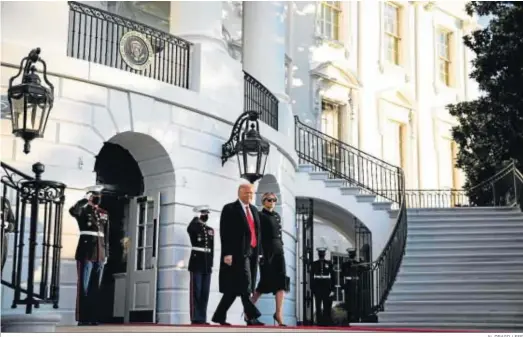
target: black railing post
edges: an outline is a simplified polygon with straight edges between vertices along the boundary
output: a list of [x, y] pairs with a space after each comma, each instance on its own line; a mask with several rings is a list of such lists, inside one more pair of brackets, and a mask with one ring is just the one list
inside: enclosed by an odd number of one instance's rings
[[[39, 199], [40, 194], [41, 174], [45, 171], [44, 165], [40, 163], [37, 163], [33, 165], [32, 169], [35, 174], [35, 180], [30, 183], [33, 185], [31, 200], [31, 217], [30, 222], [29, 245], [28, 268], [26, 307], [26, 314], [31, 314], [32, 310], [34, 298], [34, 275], [35, 253], [37, 242], [36, 237], [38, 221]], [[28, 190], [31, 190], [30, 186]]]

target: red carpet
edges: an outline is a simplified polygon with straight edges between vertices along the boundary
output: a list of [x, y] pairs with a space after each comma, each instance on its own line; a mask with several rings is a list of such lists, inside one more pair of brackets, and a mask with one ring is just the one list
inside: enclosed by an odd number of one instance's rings
[[[347, 331], [352, 331], [356, 332], [360, 331], [373, 332], [389, 332], [387, 333], [400, 332], [420, 333], [424, 332], [428, 333], [432, 332], [437, 333], [486, 333], [482, 330], [437, 329], [427, 328], [409, 328], [393, 327], [389, 328], [383, 327], [359, 326], [341, 327], [304, 326], [296, 326], [280, 327], [271, 325], [259, 326], [232, 325], [230, 326], [222, 326], [222, 328], [246, 328], [250, 329], [265, 328], [269, 328], [291, 330], [316, 330]], [[176, 325], [172, 324], [163, 324], [141, 323], [124, 324], [126, 325], [147, 326], [172, 326], [187, 327], [191, 326], [196, 327], [219, 327], [219, 325], [211, 324], [213, 325], [200, 325], [180, 324]], [[113, 326], [118, 324], [109, 324]]]

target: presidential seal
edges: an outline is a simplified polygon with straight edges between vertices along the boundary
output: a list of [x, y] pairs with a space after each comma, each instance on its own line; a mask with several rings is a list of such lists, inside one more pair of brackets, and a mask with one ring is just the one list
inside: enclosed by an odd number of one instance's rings
[[136, 31], [130, 31], [123, 35], [120, 41], [120, 54], [125, 63], [131, 68], [140, 71], [146, 69], [150, 64], [153, 58], [153, 49], [151, 44], [145, 35]]

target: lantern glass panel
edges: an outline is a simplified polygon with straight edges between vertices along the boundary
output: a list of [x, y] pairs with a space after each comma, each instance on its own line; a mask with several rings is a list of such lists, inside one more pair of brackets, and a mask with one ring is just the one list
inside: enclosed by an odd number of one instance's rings
[[262, 151], [260, 154], [259, 158], [260, 164], [260, 168], [258, 172], [262, 175], [264, 174], [266, 166], [267, 159], [268, 157], [268, 153], [265, 153], [265, 151]]
[[22, 95], [19, 96], [11, 98], [11, 102], [12, 126], [13, 132], [16, 132], [23, 128], [24, 124], [24, 115], [25, 97]]

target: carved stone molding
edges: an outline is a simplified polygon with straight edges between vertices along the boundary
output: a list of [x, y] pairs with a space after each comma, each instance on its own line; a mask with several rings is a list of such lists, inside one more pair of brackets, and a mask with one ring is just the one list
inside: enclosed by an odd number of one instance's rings
[[238, 17], [242, 17], [243, 13], [243, 1], [232, 1], [231, 3], [234, 10], [234, 11]]
[[425, 10], [430, 12], [431, 11], [434, 9], [435, 5], [435, 1], [427, 1], [423, 6]]

